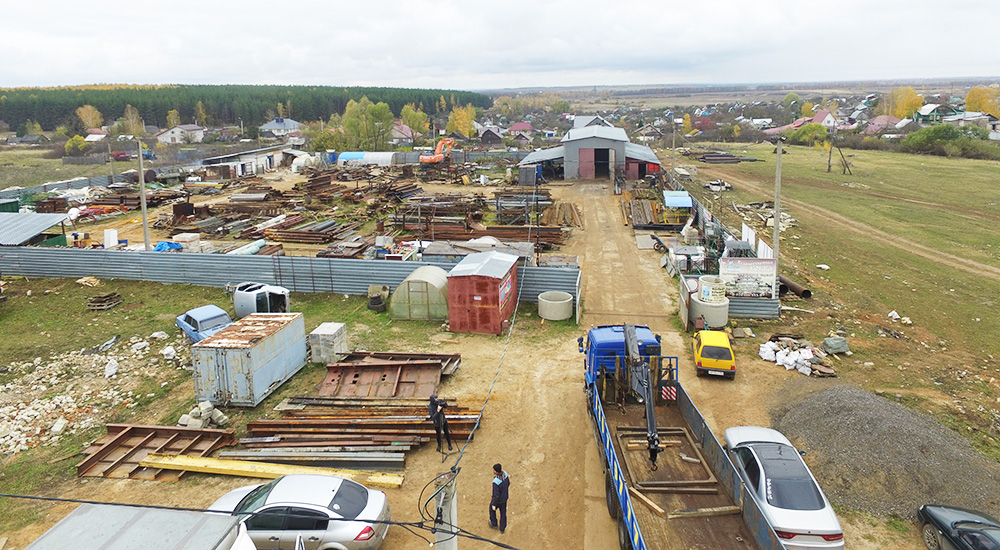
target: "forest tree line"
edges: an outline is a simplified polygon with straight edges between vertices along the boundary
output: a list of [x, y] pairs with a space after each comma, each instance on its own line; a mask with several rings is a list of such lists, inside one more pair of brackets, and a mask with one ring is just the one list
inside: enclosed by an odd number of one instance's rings
[[[333, 114], [343, 114], [349, 102], [366, 96], [371, 102], [387, 104], [393, 113], [399, 113], [408, 103], [431, 115], [442, 114], [456, 106], [471, 105], [485, 109], [491, 106], [492, 100], [488, 95], [468, 91], [371, 87], [295, 86], [261, 85], [188, 85], [132, 86], [117, 85], [76, 87], [0, 89], [0, 120], [12, 128], [31, 120], [48, 132], [77, 116], [76, 109], [88, 104], [107, 116], [118, 117], [130, 106], [137, 110], [144, 124], [168, 128], [168, 112], [177, 111], [183, 124], [195, 123], [196, 118], [203, 118], [208, 126], [235, 125], [259, 126], [279, 115], [301, 121], [326, 120]], [[204, 108], [204, 113], [197, 113], [196, 108]], [[279, 103], [283, 112], [277, 112]]]

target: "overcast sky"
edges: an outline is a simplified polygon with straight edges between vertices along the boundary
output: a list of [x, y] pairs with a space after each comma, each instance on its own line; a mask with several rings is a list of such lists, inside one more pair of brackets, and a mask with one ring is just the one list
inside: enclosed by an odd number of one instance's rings
[[559, 0], [449, 1], [227, 1], [213, 0], [129, 1], [14, 0], [0, 9], [0, 87], [49, 86], [107, 83], [156, 84], [265, 84], [410, 87], [476, 90], [515, 87], [660, 84], [709, 84], [886, 80], [1000, 76], [1000, 35], [989, 27], [1000, 11], [995, 0], [878, 0], [801, 3], [775, 0], [623, 1]]

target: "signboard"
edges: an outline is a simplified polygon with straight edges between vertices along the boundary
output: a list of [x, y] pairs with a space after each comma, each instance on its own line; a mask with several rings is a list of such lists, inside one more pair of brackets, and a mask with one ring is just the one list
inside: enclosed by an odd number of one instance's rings
[[499, 287], [499, 298], [500, 309], [502, 309], [510, 297], [512, 288], [512, 282], [513, 278], [509, 272], [506, 278], [502, 281]]
[[732, 258], [724, 257], [719, 259], [719, 277], [726, 282], [726, 297], [765, 298], [772, 299], [777, 297], [777, 262], [773, 259], [747, 258]]

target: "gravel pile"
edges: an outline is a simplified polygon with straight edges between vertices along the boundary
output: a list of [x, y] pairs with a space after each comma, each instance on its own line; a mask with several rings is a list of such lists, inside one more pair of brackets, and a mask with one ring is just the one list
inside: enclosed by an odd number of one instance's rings
[[912, 519], [919, 505], [930, 503], [958, 506], [980, 510], [996, 516], [1000, 510], [1000, 464], [981, 455], [963, 438], [927, 415], [915, 412], [887, 399], [857, 388], [838, 386], [815, 394], [774, 414], [774, 428], [782, 432], [799, 448], [808, 451], [805, 459], [831, 502], [852, 509], [861, 510], [879, 517], [891, 515]]

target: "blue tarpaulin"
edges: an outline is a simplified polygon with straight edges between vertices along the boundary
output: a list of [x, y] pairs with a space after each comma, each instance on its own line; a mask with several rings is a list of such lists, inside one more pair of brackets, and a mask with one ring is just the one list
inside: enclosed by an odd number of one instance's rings
[[182, 249], [182, 245], [178, 243], [166, 241], [159, 241], [152, 251], [165, 251], [178, 250]]

